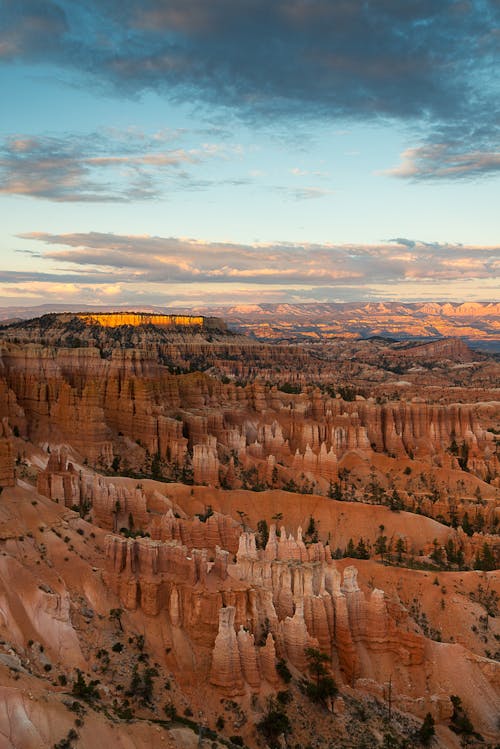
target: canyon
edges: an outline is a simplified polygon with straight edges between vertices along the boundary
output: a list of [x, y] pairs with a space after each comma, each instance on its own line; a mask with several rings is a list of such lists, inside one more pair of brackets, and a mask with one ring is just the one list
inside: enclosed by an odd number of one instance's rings
[[[73, 746], [89, 745], [109, 740], [118, 747], [175, 746], [320, 747], [419, 746], [419, 729], [428, 714], [436, 724], [435, 747], [496, 746], [499, 737], [500, 545], [500, 366], [495, 357], [472, 350], [461, 337], [396, 342], [379, 337], [315, 341], [269, 335], [263, 342], [214, 310], [214, 317], [163, 315], [143, 312], [51, 314], [0, 328], [0, 737], [6, 747]], [[413, 310], [420, 315], [477, 319], [492, 332], [497, 308], [483, 318], [474, 305], [426, 305]], [[319, 699], [311, 698], [318, 670], [316, 656], [336, 687]], [[276, 737], [265, 728], [269, 714], [285, 715], [290, 726]], [[390, 304], [371, 313], [396, 314]], [[262, 304], [249, 312], [259, 317], [266, 312]]]

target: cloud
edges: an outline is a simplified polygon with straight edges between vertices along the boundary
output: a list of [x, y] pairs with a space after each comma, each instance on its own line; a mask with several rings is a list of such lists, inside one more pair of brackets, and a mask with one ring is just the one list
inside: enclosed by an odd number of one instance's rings
[[[112, 86], [118, 93], [131, 95], [153, 89], [166, 96], [230, 107], [246, 118], [289, 117], [376, 121], [396, 119], [424, 128], [425, 134], [443, 127], [465, 128], [472, 122], [490, 135], [497, 127], [495, 116], [498, 93], [498, 35], [500, 7], [496, 0], [352, 0], [336, 2], [329, 0], [176, 0], [90, 0], [84, 4], [61, 0], [0, 0], [4, 32], [0, 32], [0, 54], [3, 58], [52, 63]], [[469, 139], [470, 154], [474, 141]]]
[[294, 189], [291, 190], [291, 194], [299, 200], [306, 200], [319, 198], [326, 197], [335, 193], [335, 191], [330, 189], [316, 186], [308, 186], [300, 188]]
[[[209, 242], [186, 238], [120, 235], [103, 233], [65, 234], [30, 233], [21, 236], [32, 243], [42, 243], [49, 247], [40, 252], [40, 258], [53, 266], [50, 277], [42, 280], [55, 281], [63, 275], [68, 282], [98, 284], [118, 283], [145, 287], [160, 284], [218, 286], [258, 284], [262, 286], [291, 287], [298, 285], [309, 288], [355, 286], [360, 291], [375, 284], [391, 286], [407, 282], [435, 283], [497, 278], [500, 273], [500, 247], [482, 247], [454, 244], [429, 243], [401, 238], [374, 245], [273, 243], [247, 245], [243, 244]], [[11, 283], [23, 280], [13, 271]], [[2, 274], [0, 281], [9, 282], [9, 274]], [[37, 273], [30, 273], [28, 280], [37, 280]]]
[[0, 4], [0, 12], [2, 16], [2, 29], [0, 33], [0, 60], [27, 56], [32, 57], [45, 57], [49, 51], [51, 56], [55, 54], [64, 54], [62, 41], [69, 29], [65, 10], [59, 3], [48, 0], [3, 0]]
[[241, 151], [239, 146], [204, 143], [197, 147], [189, 149], [169, 147], [171, 142], [180, 136], [179, 131], [160, 131], [151, 135], [132, 129], [124, 131], [111, 131], [86, 135], [44, 136], [17, 135], [6, 138], [0, 145], [0, 194], [19, 195], [52, 200], [58, 202], [123, 202], [154, 199], [173, 189], [200, 189], [212, 183], [194, 179], [192, 169], [211, 159], [240, 157]]
[[442, 143], [430, 143], [421, 146], [407, 149], [401, 155], [399, 165], [383, 172], [386, 175], [414, 180], [437, 180], [470, 179], [482, 176], [497, 174], [500, 170], [500, 151], [483, 151], [479, 150], [471, 151], [464, 150], [464, 144]]

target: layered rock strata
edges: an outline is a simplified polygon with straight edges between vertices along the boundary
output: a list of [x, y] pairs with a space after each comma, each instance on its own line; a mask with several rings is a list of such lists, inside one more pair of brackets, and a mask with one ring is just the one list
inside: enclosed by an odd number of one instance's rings
[[12, 431], [5, 416], [0, 423], [0, 487], [13, 486], [15, 482], [14, 464], [14, 460], [12, 442]]

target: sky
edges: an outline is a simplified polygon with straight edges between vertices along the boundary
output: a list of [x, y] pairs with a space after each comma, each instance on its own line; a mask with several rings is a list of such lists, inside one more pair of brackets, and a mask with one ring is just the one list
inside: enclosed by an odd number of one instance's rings
[[500, 299], [500, 65], [500, 0], [154, 0], [0, 0], [0, 306], [56, 303], [178, 307], [263, 302], [402, 300], [494, 301]]

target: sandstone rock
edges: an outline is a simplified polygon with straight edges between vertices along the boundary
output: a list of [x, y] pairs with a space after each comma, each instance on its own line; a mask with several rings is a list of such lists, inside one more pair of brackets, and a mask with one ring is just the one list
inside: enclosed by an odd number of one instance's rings
[[240, 660], [240, 655], [237, 638], [234, 626], [235, 618], [235, 609], [231, 606], [220, 609], [219, 616], [219, 628], [213, 651], [210, 678], [210, 682], [231, 695], [242, 694], [244, 690], [244, 684]]

